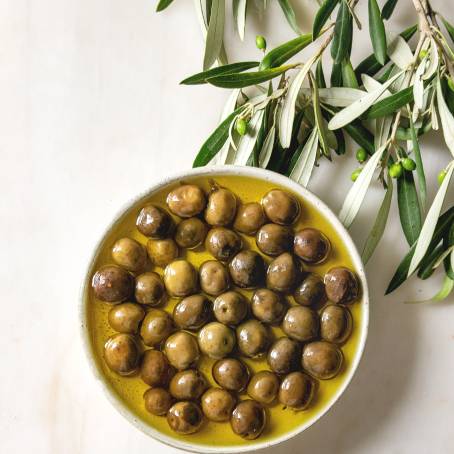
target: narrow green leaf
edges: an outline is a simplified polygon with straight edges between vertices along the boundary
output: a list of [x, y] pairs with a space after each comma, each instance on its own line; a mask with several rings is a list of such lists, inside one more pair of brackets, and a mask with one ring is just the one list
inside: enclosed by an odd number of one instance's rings
[[442, 21], [450, 37], [454, 44], [454, 26], [451, 25], [446, 19], [442, 17]]
[[320, 59], [316, 65], [315, 76], [316, 81], [319, 88], [326, 88], [326, 84], [322, 60]]
[[425, 210], [427, 194], [426, 181], [423, 163], [422, 160], [419, 143], [416, 130], [412, 119], [412, 115], [409, 115], [410, 127], [411, 139], [412, 143], [412, 147], [414, 154], [416, 165], [416, 171], [418, 179], [418, 185], [420, 197], [420, 201], [422, 212], [426, 211]]
[[[385, 294], [389, 294], [397, 288], [407, 279], [409, 267], [416, 248], [416, 244], [415, 242], [399, 265], [387, 289]], [[451, 226], [454, 222], [454, 206], [453, 206], [440, 216], [437, 222], [431, 242], [428, 249], [430, 250], [436, 247]]]
[[234, 111], [223, 121], [219, 125], [215, 130], [208, 138], [202, 146], [197, 155], [193, 163], [193, 167], [200, 167], [208, 164], [211, 160], [219, 151], [227, 140], [228, 139], [229, 129], [231, 124], [234, 119], [245, 107], [241, 106]]
[[[453, 261], [454, 259], [454, 252], [451, 252], [450, 256], [447, 256], [444, 260], [444, 266], [446, 274], [452, 279], [454, 280], [454, 265]], [[454, 222], [451, 227], [444, 237], [443, 240], [444, 247], [446, 250], [454, 246]]]
[[218, 58], [223, 44], [224, 27], [225, 17], [225, 0], [213, 0], [210, 15], [210, 19], [208, 25], [205, 48], [205, 52], [203, 64], [203, 69], [208, 70], [215, 62]]
[[358, 121], [355, 121], [345, 126], [344, 126], [343, 130], [348, 133], [353, 140], [367, 151], [370, 156], [375, 152], [374, 142], [374, 138], [371, 132], [366, 128]]
[[343, 84], [345, 87], [354, 88], [359, 88], [359, 86], [355, 73], [351, 64], [351, 62], [348, 58], [348, 60], [345, 60], [341, 63], [342, 67], [342, 76]]
[[322, 114], [320, 104], [319, 94], [318, 87], [315, 80], [309, 71], [309, 77], [312, 87], [312, 101], [314, 113], [315, 123], [319, 138], [319, 141], [323, 154], [330, 159], [330, 148], [328, 144], [327, 133], [325, 123]]
[[174, 0], [159, 0], [158, 4], [155, 11], [160, 12], [167, 8], [173, 1]]
[[337, 155], [344, 155], [346, 151], [346, 147], [344, 134], [342, 130], [340, 129], [335, 131], [334, 132], [337, 142], [337, 147], [335, 151]]
[[330, 81], [332, 87], [341, 87], [342, 85], [342, 68], [341, 63], [333, 63], [332, 65], [332, 69]]
[[438, 79], [437, 84], [437, 98], [438, 114], [439, 112], [445, 142], [454, 157], [454, 116], [450, 111], [447, 105], [443, 95], [440, 79]]
[[312, 42], [312, 34], [304, 34], [277, 47], [268, 52], [264, 57], [258, 69], [263, 70], [275, 67], [280, 66], [302, 50], [308, 45]]
[[397, 180], [398, 205], [401, 225], [405, 236], [410, 247], [418, 238], [420, 233], [422, 224], [421, 215], [417, 193], [412, 172], [404, 171], [403, 175]]
[[369, 31], [373, 47], [375, 57], [380, 64], [384, 66], [387, 56], [387, 50], [386, 37], [385, 30], [381, 13], [376, 0], [368, 0]]
[[441, 289], [431, 298], [426, 300], [410, 301], [406, 302], [406, 304], [416, 304], [425, 303], [438, 302], [442, 301], [448, 297], [454, 288], [454, 280], [449, 277], [450, 276], [445, 276], [442, 285]]
[[398, 0], [387, 0], [385, 4], [382, 9], [381, 15], [382, 19], [386, 20], [390, 18], [397, 4]]
[[272, 79], [295, 67], [295, 65], [287, 65], [261, 71], [242, 73], [235, 73], [208, 78], [207, 82], [212, 85], [223, 88], [241, 88], [262, 83]]
[[314, 19], [312, 36], [314, 40], [318, 37], [323, 27], [329, 18], [331, 14], [336, 6], [340, 0], [324, 0], [319, 9]]
[[287, 0], [279, 0], [279, 3], [289, 24], [292, 28], [296, 34], [300, 35], [301, 31], [297, 24], [296, 17], [295, 13], [289, 1]]
[[428, 278], [433, 274], [435, 265], [438, 260], [443, 253], [443, 245], [439, 244], [437, 247], [429, 251], [428, 252], [426, 257], [421, 261], [417, 275], [420, 279], [424, 280]]
[[203, 84], [207, 83], [207, 79], [217, 76], [237, 73], [251, 69], [258, 66], [259, 62], [252, 62], [242, 62], [225, 65], [210, 69], [193, 75], [187, 78], [180, 82], [180, 84], [187, 85], [192, 85]]
[[342, 0], [337, 17], [334, 31], [334, 35], [331, 46], [331, 55], [335, 63], [338, 64], [350, 56], [352, 42], [353, 26], [353, 20], [348, 6], [345, 0]]
[[364, 248], [361, 256], [364, 264], [366, 264], [372, 255], [380, 241], [383, 235], [386, 225], [390, 209], [392, 199], [393, 189], [393, 181], [390, 177], [388, 180], [388, 186], [384, 197], [372, 229], [366, 240]]
[[245, 0], [233, 0], [232, 6], [234, 19], [240, 39], [243, 41], [245, 32], [246, 15], [247, 1]]
[[367, 119], [374, 119], [390, 115], [396, 112], [407, 104], [413, 102], [413, 87], [408, 87], [394, 94], [379, 101], [372, 105], [365, 115]]
[[299, 182], [302, 186], [306, 187], [309, 182], [315, 163], [318, 145], [318, 137], [317, 130], [314, 128], [306, 143], [297, 150], [290, 164], [291, 171], [289, 177], [295, 181]]

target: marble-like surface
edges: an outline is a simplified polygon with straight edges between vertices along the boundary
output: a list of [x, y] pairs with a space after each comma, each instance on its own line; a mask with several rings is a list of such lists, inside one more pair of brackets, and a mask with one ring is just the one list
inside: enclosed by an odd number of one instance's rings
[[[199, 28], [190, 1], [177, 1], [165, 14], [154, 14], [154, 1], [88, 0], [3, 0], [0, 4], [0, 164], [1, 251], [0, 270], [2, 294], [0, 333], [0, 452], [45, 454], [177, 452], [141, 434], [113, 410], [89, 371], [79, 339], [77, 314], [79, 289], [91, 249], [116, 210], [133, 195], [148, 188], [164, 174], [190, 167], [195, 151], [215, 125], [227, 92], [211, 87], [182, 87], [177, 82], [200, 69], [202, 46]], [[439, 285], [437, 278], [424, 283], [416, 279], [386, 299], [382, 292], [406, 249], [395, 208], [379, 250], [367, 266], [371, 292], [371, 329], [364, 358], [349, 389], [328, 415], [296, 439], [269, 451], [278, 454], [293, 451], [321, 454], [450, 453], [454, 450], [453, 412], [454, 402], [454, 309], [451, 304], [411, 306], [400, 303], [434, 293]], [[351, 156], [335, 159], [337, 166], [323, 163], [310, 187], [337, 211], [350, 184], [349, 175], [356, 163]], [[274, 14], [248, 25], [245, 45], [229, 35], [227, 51], [236, 58], [252, 56], [255, 28], [264, 28], [270, 47], [293, 36], [274, 4]], [[431, 189], [437, 172], [449, 159], [445, 146], [431, 134], [422, 144]], [[372, 189], [351, 233], [361, 247], [382, 196], [378, 185]], [[409, 1], [389, 27], [398, 30], [414, 21]], [[301, 25], [307, 29], [315, 1], [296, 1]], [[366, 34], [363, 47], [355, 45], [354, 56], [356, 63], [370, 48]], [[438, 0], [436, 6], [454, 20], [450, 0]], [[452, 188], [448, 203], [454, 200]]]

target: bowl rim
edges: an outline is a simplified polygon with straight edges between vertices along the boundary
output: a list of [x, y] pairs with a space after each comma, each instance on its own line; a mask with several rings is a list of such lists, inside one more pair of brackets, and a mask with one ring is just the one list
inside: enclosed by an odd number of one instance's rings
[[[195, 168], [170, 174], [160, 179], [150, 187], [125, 202], [115, 214], [110, 222], [105, 228], [100, 238], [96, 243], [85, 270], [79, 297], [79, 323], [83, 349], [91, 371], [99, 383], [112, 406], [129, 422], [144, 433], [165, 444], [172, 447], [196, 453], [239, 453], [268, 448], [287, 441], [301, 433], [314, 424], [331, 409], [343, 394], [350, 383], [357, 369], [363, 355], [367, 337], [369, 324], [369, 294], [366, 275], [362, 261], [357, 249], [350, 235], [334, 213], [325, 203], [314, 194], [296, 182], [285, 176], [269, 170], [253, 167], [230, 165], [218, 165], [214, 166]], [[157, 430], [137, 417], [125, 404], [105, 379], [96, 359], [88, 326], [86, 304], [91, 278], [92, 269], [107, 235], [132, 206], [166, 186], [179, 181], [183, 181], [188, 178], [202, 177], [231, 176], [234, 175], [261, 179], [288, 189], [297, 194], [317, 208], [328, 220], [344, 241], [358, 275], [362, 289], [362, 321], [358, 348], [353, 359], [351, 367], [343, 382], [325, 408], [318, 414], [293, 430], [267, 441], [235, 446], [222, 446], [218, 447], [198, 444], [185, 439], [179, 439], [170, 437]]]

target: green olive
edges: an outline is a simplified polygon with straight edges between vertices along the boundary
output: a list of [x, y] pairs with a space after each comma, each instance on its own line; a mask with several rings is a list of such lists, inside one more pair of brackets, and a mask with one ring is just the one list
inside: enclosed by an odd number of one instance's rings
[[96, 298], [103, 301], [111, 303], [117, 303], [122, 302], [128, 299], [132, 296], [134, 289], [134, 279], [132, 275], [117, 265], [107, 265], [100, 268], [94, 275], [92, 279], [92, 287]]
[[180, 217], [185, 218], [193, 217], [201, 213], [205, 209], [206, 203], [206, 198], [202, 189], [196, 185], [188, 184], [184, 184], [171, 191], [168, 195], [166, 200], [169, 210], [174, 214]]
[[146, 272], [136, 277], [135, 292], [135, 297], [138, 303], [152, 306], [156, 306], [162, 303], [166, 298], [164, 284], [160, 275], [154, 272]]
[[211, 314], [211, 302], [203, 294], [195, 294], [182, 299], [175, 307], [173, 313], [173, 318], [177, 326], [181, 329], [197, 330], [203, 326], [208, 320]]
[[174, 374], [174, 370], [169, 363], [165, 355], [161, 351], [155, 350], [147, 350], [144, 354], [140, 371], [141, 379], [147, 384], [152, 387], [167, 387], [171, 378]]
[[262, 288], [255, 291], [252, 297], [251, 306], [253, 315], [259, 320], [265, 323], [274, 324], [280, 323], [285, 313], [287, 305], [285, 300], [280, 294], [266, 288]]
[[198, 281], [198, 273], [190, 262], [180, 259], [182, 260], [177, 260], [171, 263], [165, 268], [164, 277], [164, 282], [167, 292], [172, 296], [183, 297], [188, 296], [197, 292], [199, 288]]
[[326, 301], [326, 297], [325, 286], [321, 277], [314, 273], [310, 273], [305, 276], [303, 280], [296, 288], [293, 294], [295, 301], [299, 304], [303, 306], [320, 306]]
[[293, 233], [290, 227], [282, 225], [270, 223], [271, 224], [266, 224], [259, 229], [256, 236], [256, 244], [262, 253], [272, 256], [277, 256], [291, 249], [293, 242]]
[[300, 367], [301, 353], [301, 345], [296, 341], [287, 337], [281, 337], [273, 343], [268, 352], [267, 359], [268, 364], [271, 370], [278, 374], [286, 374], [296, 370]]
[[317, 313], [309, 308], [304, 306], [293, 306], [288, 309], [283, 321], [282, 326], [283, 331], [291, 338], [295, 340], [304, 342], [309, 341], [317, 337], [319, 332], [319, 319]]
[[262, 198], [262, 205], [266, 215], [273, 223], [284, 225], [290, 225], [294, 223], [300, 214], [300, 206], [298, 200], [292, 195], [287, 192], [277, 189], [272, 189]]
[[222, 227], [215, 227], [210, 230], [206, 236], [205, 245], [208, 252], [216, 259], [224, 262], [229, 260], [242, 249], [242, 241], [239, 235], [232, 230]]
[[136, 338], [129, 334], [116, 334], [107, 340], [104, 347], [104, 358], [106, 363], [110, 369], [118, 374], [123, 376], [130, 375], [136, 372], [139, 365], [141, 354], [141, 348]]
[[229, 391], [241, 392], [246, 388], [250, 376], [248, 367], [241, 360], [234, 358], [226, 358], [217, 361], [213, 366], [212, 371], [213, 378], [219, 386]]
[[129, 271], [134, 272], [139, 272], [145, 268], [147, 261], [147, 252], [143, 245], [132, 239], [125, 237], [116, 241], [112, 249], [112, 257], [115, 263]]
[[253, 400], [245, 400], [238, 404], [233, 411], [230, 422], [234, 433], [245, 439], [252, 440], [257, 438], [262, 433], [266, 423], [266, 414], [264, 409], [261, 404]]
[[281, 404], [294, 410], [303, 410], [307, 409], [313, 399], [315, 392], [315, 385], [313, 380], [306, 374], [297, 371], [289, 374], [284, 378], [280, 386], [279, 393], [279, 400]]
[[294, 253], [305, 262], [311, 264], [318, 264], [324, 261], [327, 257], [331, 248], [329, 240], [323, 233], [316, 229], [312, 228], [306, 228], [296, 232], [294, 240]]
[[147, 252], [151, 262], [156, 266], [163, 268], [178, 257], [179, 253], [178, 247], [176, 243], [173, 239], [167, 238], [169, 239], [149, 239], [147, 243]]
[[208, 386], [207, 381], [199, 371], [194, 369], [177, 372], [170, 381], [169, 390], [171, 395], [178, 400], [198, 400]]
[[216, 422], [224, 422], [229, 421], [232, 412], [235, 406], [236, 401], [234, 397], [230, 392], [220, 388], [210, 388], [202, 395], [201, 402], [202, 410], [205, 416], [210, 420]]
[[201, 290], [209, 295], [216, 296], [227, 291], [230, 286], [230, 278], [228, 270], [221, 262], [214, 260], [209, 260], [202, 264], [199, 269], [199, 277]]
[[221, 323], [228, 325], [236, 325], [242, 321], [246, 317], [248, 309], [248, 305], [245, 297], [237, 291], [230, 291], [220, 294], [215, 300], [213, 306], [213, 312], [216, 319]]
[[334, 344], [323, 341], [320, 341], [307, 344], [303, 347], [302, 363], [303, 368], [312, 376], [319, 379], [330, 379], [337, 375], [341, 368], [343, 361], [343, 356], [341, 350]]
[[200, 245], [204, 242], [207, 232], [207, 226], [199, 219], [195, 217], [187, 219], [183, 219], [177, 226], [175, 234], [175, 240], [178, 246], [182, 248], [193, 249]]
[[158, 388], [151, 388], [146, 391], [143, 396], [145, 409], [150, 413], [155, 415], [160, 416], [166, 415], [173, 403], [173, 399], [169, 392], [163, 388], [156, 387]]
[[116, 305], [109, 311], [108, 318], [109, 325], [117, 332], [128, 334], [133, 334], [137, 333], [139, 325], [145, 315], [145, 311], [140, 305], [132, 303], [123, 303]]
[[235, 345], [235, 336], [233, 331], [224, 324], [217, 322], [211, 322], [204, 326], [199, 333], [198, 338], [198, 342], [201, 352], [211, 358], [218, 359], [223, 358], [229, 354], [233, 349]]
[[352, 317], [349, 310], [345, 307], [338, 305], [328, 305], [322, 309], [320, 316], [320, 333], [323, 340], [337, 344], [341, 344], [345, 342], [351, 334], [352, 328]]
[[230, 225], [233, 221], [235, 217], [237, 205], [237, 201], [235, 195], [230, 190], [214, 185], [210, 194], [209, 194], [207, 206], [205, 212], [205, 220], [209, 225], [218, 226], [223, 226]]
[[185, 435], [197, 432], [201, 427], [203, 420], [203, 415], [198, 405], [193, 402], [187, 401], [182, 401], [174, 404], [169, 410], [167, 414], [167, 420], [169, 425], [172, 430], [180, 434], [184, 434]]
[[251, 319], [238, 326], [236, 331], [238, 348], [242, 354], [248, 357], [259, 357], [265, 354], [272, 341], [271, 331], [263, 324], [257, 320]]
[[352, 271], [345, 267], [336, 267], [330, 269], [325, 275], [324, 279], [326, 294], [329, 300], [333, 302], [333, 303], [346, 304], [350, 303], [358, 297], [359, 291], [359, 286], [357, 277]]
[[266, 221], [266, 218], [262, 207], [260, 203], [255, 202], [251, 202], [242, 205], [238, 208], [236, 217], [234, 223], [233, 228], [237, 231], [243, 233], [247, 235], [254, 235]]
[[277, 376], [272, 372], [264, 370], [253, 375], [250, 380], [247, 390], [248, 395], [253, 399], [258, 402], [267, 405], [271, 404], [276, 398], [279, 390], [279, 380]]
[[167, 212], [167, 211], [158, 206], [152, 204], [148, 204], [141, 209], [141, 210], [136, 221], [136, 227], [145, 236], [156, 239], [162, 239], [167, 237], [172, 229], [173, 223], [171, 216]]
[[145, 345], [153, 347], [157, 346], [163, 342], [174, 330], [174, 324], [172, 318], [166, 311], [158, 309], [153, 309], [148, 311], [141, 325], [140, 334]]
[[200, 354], [196, 338], [187, 332], [179, 331], [168, 337], [165, 343], [164, 351], [171, 365], [180, 370], [186, 369], [194, 365], [198, 361]]
[[269, 264], [266, 279], [268, 288], [277, 292], [290, 293], [300, 278], [301, 274], [301, 266], [294, 256], [289, 253], [283, 253], [277, 257]]
[[265, 263], [260, 254], [250, 250], [246, 250], [238, 253], [229, 264], [229, 270], [233, 281], [239, 288], [256, 288], [262, 285], [265, 279]]

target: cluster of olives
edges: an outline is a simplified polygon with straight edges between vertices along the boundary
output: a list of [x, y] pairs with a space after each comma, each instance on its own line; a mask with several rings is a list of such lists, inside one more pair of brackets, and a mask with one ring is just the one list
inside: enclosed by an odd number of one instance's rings
[[[346, 341], [352, 331], [352, 317], [345, 305], [358, 298], [358, 282], [354, 273], [345, 267], [333, 268], [323, 277], [304, 271], [303, 264], [317, 264], [326, 260], [330, 252], [330, 242], [324, 234], [311, 227], [294, 232], [292, 226], [300, 215], [300, 204], [293, 195], [278, 189], [270, 190], [261, 201], [239, 205], [237, 198], [231, 191], [214, 183], [208, 197], [201, 188], [192, 184], [181, 184], [168, 194], [167, 207], [174, 217], [162, 207], [152, 204], [143, 207], [137, 218], [136, 227], [148, 240], [146, 247], [131, 238], [121, 238], [112, 247], [112, 258], [115, 264], [104, 266], [93, 275], [92, 286], [97, 299], [114, 304], [108, 315], [109, 324], [117, 333], [105, 342], [104, 359], [110, 370], [124, 376], [139, 373], [141, 378], [150, 388], [144, 394], [145, 409], [155, 415], [166, 415], [169, 426], [180, 435], [194, 433], [201, 427], [204, 417], [213, 422], [230, 421], [233, 432], [246, 439], [254, 439], [260, 435], [266, 423], [266, 407], [277, 402], [293, 410], [304, 410], [311, 404], [318, 381], [333, 378], [342, 367], [343, 355], [339, 346]], [[203, 262], [198, 270], [187, 260], [180, 258], [180, 250], [199, 248], [203, 244], [214, 259]], [[210, 387], [207, 378], [196, 368], [201, 355], [214, 359], [212, 378], [219, 387]], [[266, 358], [269, 369], [253, 374], [241, 358]], [[241, 235], [255, 235], [257, 248], [272, 259], [268, 265], [260, 253], [245, 248]], [[168, 297], [179, 298], [172, 315], [158, 306], [164, 305]], [[280, 326], [285, 336], [275, 339], [270, 326]], [[240, 289], [254, 290], [250, 301], [241, 293]], [[150, 269], [150, 265], [164, 269], [163, 277]], [[285, 295], [291, 295], [296, 303], [290, 305]], [[238, 395], [244, 392], [250, 397], [240, 401]]]

